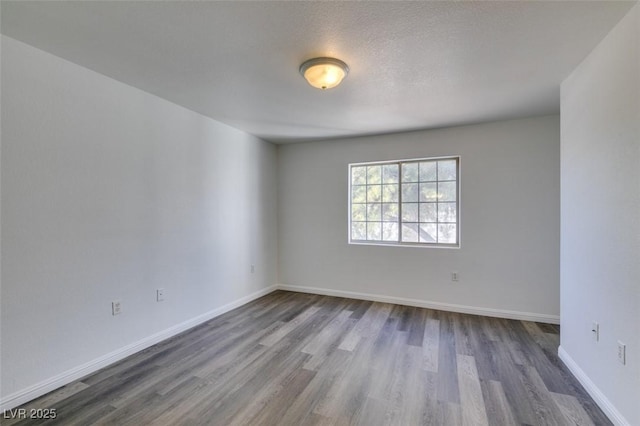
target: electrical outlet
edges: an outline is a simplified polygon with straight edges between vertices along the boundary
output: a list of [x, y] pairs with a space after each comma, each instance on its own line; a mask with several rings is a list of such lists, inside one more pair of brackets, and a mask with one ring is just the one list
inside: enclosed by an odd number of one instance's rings
[[251, 269], [250, 267], [251, 273], [255, 273], [255, 265], [251, 265]]
[[599, 323], [597, 322], [593, 322], [592, 325], [592, 329], [591, 329], [593, 336], [594, 339], [597, 343], [599, 340]]
[[157, 302], [164, 301], [165, 299], [164, 293], [164, 289], [160, 288], [161, 289], [157, 289]]
[[122, 312], [122, 305], [120, 300], [117, 300], [112, 302], [112, 314], [113, 316], [118, 315]]
[[455, 282], [459, 281], [459, 273], [454, 271], [455, 272], [451, 272], [451, 281]]
[[618, 348], [617, 353], [617, 357], [620, 363], [624, 365], [626, 364], [626, 346], [623, 342], [619, 341], [617, 342]]

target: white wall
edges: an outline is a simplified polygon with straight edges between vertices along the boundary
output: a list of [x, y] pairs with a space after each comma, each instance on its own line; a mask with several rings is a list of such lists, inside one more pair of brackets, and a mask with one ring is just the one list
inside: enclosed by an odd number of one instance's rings
[[[279, 281], [285, 285], [334, 293], [348, 292], [432, 302], [423, 305], [481, 313], [512, 316], [530, 312], [537, 320], [557, 322], [559, 313], [559, 210], [560, 133], [558, 115], [428, 131], [278, 146], [278, 165]], [[349, 245], [347, 241], [348, 197], [348, 163], [445, 155], [461, 155], [461, 249], [455, 249]], [[451, 271], [459, 271], [460, 281], [454, 284], [450, 280]]]
[[[115, 351], [261, 291], [276, 283], [276, 147], [269, 143], [7, 37], [2, 37], [2, 207], [1, 394], [5, 401], [33, 386], [46, 390], [45, 382]], [[111, 316], [111, 300], [122, 300], [123, 314]], [[156, 303], [155, 288], [165, 288], [166, 302]], [[251, 275], [250, 264], [256, 265], [256, 272]]]
[[[636, 5], [569, 77], [563, 82], [561, 92], [562, 141], [561, 146], [562, 230], [561, 267], [561, 355], [606, 410], [621, 424], [640, 425], [640, 20], [640, 5]], [[627, 344], [627, 366], [617, 362], [617, 340]], [[600, 341], [595, 343], [590, 330], [592, 321], [600, 322]]]

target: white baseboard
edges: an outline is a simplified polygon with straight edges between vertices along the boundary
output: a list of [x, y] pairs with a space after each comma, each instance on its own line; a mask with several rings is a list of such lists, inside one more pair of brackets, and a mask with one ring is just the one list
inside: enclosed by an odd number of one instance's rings
[[445, 303], [383, 295], [330, 289], [310, 287], [295, 286], [280, 284], [276, 287], [282, 290], [323, 295], [356, 299], [412, 306], [432, 309], [462, 313], [494, 317], [538, 322], [554, 324], [560, 324], [560, 316], [525, 312], [471, 306]]
[[602, 410], [613, 423], [618, 426], [630, 426], [630, 424], [611, 402], [591, 380], [561, 345], [558, 349], [558, 356], [581, 384]]
[[0, 411], [9, 410], [92, 373], [160, 342], [254, 300], [276, 290], [277, 286], [273, 285], [191, 319], [159, 332], [81, 365], [0, 399]]

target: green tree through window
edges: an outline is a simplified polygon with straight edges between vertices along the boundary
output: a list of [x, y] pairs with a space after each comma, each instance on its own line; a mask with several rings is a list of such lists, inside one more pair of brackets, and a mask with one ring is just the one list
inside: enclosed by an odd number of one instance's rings
[[447, 157], [445, 158], [430, 158], [374, 163], [349, 164], [350, 188], [350, 243], [370, 243], [407, 245], [459, 246], [459, 157]]

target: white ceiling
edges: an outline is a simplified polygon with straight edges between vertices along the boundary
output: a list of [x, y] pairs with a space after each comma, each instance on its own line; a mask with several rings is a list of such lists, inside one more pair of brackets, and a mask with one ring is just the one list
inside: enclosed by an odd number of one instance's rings
[[[280, 142], [413, 130], [559, 112], [559, 84], [636, 2], [635, 1], [503, 2], [244, 2], [112, 2], [90, 1], [67, 2], [1, 1], [1, 29], [4, 34], [268, 140]], [[309, 86], [297, 72], [302, 61], [317, 56], [334, 56], [347, 62], [352, 71], [340, 87], [323, 92]]]

